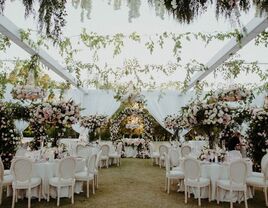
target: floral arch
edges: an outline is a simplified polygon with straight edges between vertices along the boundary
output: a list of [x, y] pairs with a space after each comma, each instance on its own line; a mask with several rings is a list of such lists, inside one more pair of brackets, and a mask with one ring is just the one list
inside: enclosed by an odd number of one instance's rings
[[152, 139], [153, 135], [152, 120], [148, 114], [145, 109], [127, 108], [124, 109], [124, 110], [120, 112], [118, 116], [112, 120], [110, 128], [111, 138], [113, 141], [118, 139], [120, 135], [120, 125], [123, 121], [123, 120], [132, 115], [139, 116], [143, 119], [144, 127], [144, 133], [143, 138], [149, 140], [147, 139]]

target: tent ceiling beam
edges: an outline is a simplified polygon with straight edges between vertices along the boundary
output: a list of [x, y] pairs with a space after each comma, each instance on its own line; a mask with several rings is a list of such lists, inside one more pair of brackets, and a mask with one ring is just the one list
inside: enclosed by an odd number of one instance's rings
[[209, 60], [205, 66], [207, 67], [207, 70], [203, 72], [198, 73], [194, 76], [190, 82], [189, 86], [187, 87], [186, 91], [190, 89], [195, 86], [196, 83], [204, 79], [211, 73], [219, 66], [227, 60], [227, 59], [238, 51], [257, 36], [259, 34], [265, 30], [268, 26], [268, 19], [267, 17], [263, 18], [259, 18], [255, 17], [245, 26], [245, 29], [246, 33], [244, 33], [240, 43], [237, 42], [236, 38], [233, 38], [222, 48]]
[[57, 74], [62, 78], [70, 83], [74, 86], [78, 88], [81, 92], [86, 93], [86, 91], [78, 86], [78, 83], [76, 79], [60, 64], [46, 52], [43, 50], [39, 48], [40, 49], [34, 49], [31, 47], [26, 43], [21, 40], [20, 35], [20, 28], [19, 28], [12, 22], [7, 18], [4, 16], [0, 15], [0, 32], [4, 35], [6, 36], [17, 45], [31, 55], [38, 54], [40, 58], [40, 61], [47, 67], [53, 71]]

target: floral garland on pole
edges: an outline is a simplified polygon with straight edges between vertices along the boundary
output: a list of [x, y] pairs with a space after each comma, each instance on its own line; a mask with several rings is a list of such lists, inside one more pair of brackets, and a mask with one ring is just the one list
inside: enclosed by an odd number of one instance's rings
[[42, 103], [37, 105], [33, 108], [32, 109], [30, 123], [35, 122], [44, 127], [45, 131], [51, 128], [54, 128], [54, 138], [52, 142], [52, 146], [56, 146], [57, 140], [62, 134], [66, 129], [64, 128], [69, 127], [71, 127], [71, 125], [77, 123], [80, 115], [80, 107], [73, 102], [75, 101], [70, 100], [68, 101], [62, 101], [58, 103]]
[[148, 115], [146, 114], [144, 110], [133, 108], [127, 108], [121, 112], [120, 113], [117, 118], [112, 120], [111, 127], [110, 126], [111, 140], [116, 141], [119, 137], [120, 124], [121, 124], [123, 120], [127, 118], [128, 116], [133, 115], [141, 116], [143, 118], [144, 122], [144, 135], [143, 137], [146, 141], [146, 139], [150, 139], [153, 137], [152, 122]]
[[253, 159], [254, 163], [254, 167], [256, 170], [260, 170], [260, 163], [263, 156], [267, 153], [268, 147], [268, 127], [267, 129], [268, 123], [268, 111], [264, 109], [260, 108], [262, 109], [256, 109], [252, 110], [251, 118], [249, 128], [247, 133], [248, 133], [249, 152], [249, 156]]

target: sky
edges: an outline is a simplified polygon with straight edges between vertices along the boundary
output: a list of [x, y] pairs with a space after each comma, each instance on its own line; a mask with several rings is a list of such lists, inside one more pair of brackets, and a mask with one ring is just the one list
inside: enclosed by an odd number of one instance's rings
[[[77, 37], [84, 27], [88, 31], [92, 31], [103, 35], [119, 33], [129, 34], [133, 32], [140, 33], [146, 40], [158, 33], [167, 32], [183, 33], [184, 32], [195, 32], [212, 33], [216, 31], [224, 32], [234, 30], [235, 26], [230, 21], [223, 18], [216, 20], [213, 6], [209, 7], [207, 12], [201, 16], [191, 24], [181, 24], [170, 14], [164, 12], [163, 18], [156, 14], [155, 8], [149, 5], [147, 0], [142, 0], [86, 0], [89, 4], [91, 1], [91, 11], [88, 19], [86, 15], [88, 11], [84, 11], [84, 20], [81, 21], [81, 10], [80, 5], [76, 8], [72, 5], [71, 1], [68, 1], [67, 8], [68, 17], [67, 18], [67, 26], [63, 28], [64, 36], [72, 37], [73, 41], [77, 40]], [[152, 56], [140, 45], [134, 45], [127, 42], [120, 56], [114, 58], [110, 49], [101, 51], [100, 65], [106, 62], [112, 67], [121, 66], [125, 59], [136, 58], [142, 64], [166, 64], [171, 61], [174, 62], [174, 58], [172, 55], [172, 45], [167, 43], [166, 47], [162, 50], [157, 50]], [[202, 63], [206, 64], [220, 48], [224, 46], [227, 41], [223, 42], [215, 41], [206, 46], [202, 42], [192, 40], [192, 42], [183, 42], [182, 63], [185, 64], [195, 59]], [[7, 4], [5, 14], [9, 19], [19, 27], [25, 29], [30, 28], [36, 30], [36, 20], [32, 18], [24, 19], [24, 9], [19, 1]], [[268, 49], [264, 47], [255, 47], [253, 41], [239, 51], [240, 56], [248, 62], [254, 61], [267, 62]], [[4, 54], [0, 54], [1, 59], [12, 59], [15, 57], [26, 58], [30, 56], [17, 46], [13, 46]], [[220, 74], [216, 79], [212, 74], [205, 79], [210, 83], [218, 83], [222, 82], [231, 84], [236, 82], [247, 83], [249, 80], [247, 76], [242, 74], [238, 79], [225, 81]], [[182, 81], [186, 73], [179, 70], [171, 77], [165, 77], [154, 74], [156, 81], [161, 82], [171, 80], [175, 81], [177, 80]], [[90, 51], [82, 47], [81, 52], [75, 57], [84, 62], [91, 63]], [[255, 10], [253, 9], [246, 13], [242, 13], [240, 20], [244, 26], [255, 16]], [[62, 63], [62, 58], [53, 48], [48, 51], [56, 60]], [[50, 72], [52, 78], [56, 80], [62, 80], [56, 74]], [[258, 82], [258, 78], [252, 74], [250, 81]], [[115, 9], [115, 3], [121, 3], [121, 9]], [[130, 20], [129, 19], [131, 11], [133, 16], [139, 16]], [[137, 10], [132, 10], [128, 9], [130, 4]]]

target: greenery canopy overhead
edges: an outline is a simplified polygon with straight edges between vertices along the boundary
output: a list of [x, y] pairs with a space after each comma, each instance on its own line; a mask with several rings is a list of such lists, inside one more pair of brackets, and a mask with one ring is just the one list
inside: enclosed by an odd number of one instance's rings
[[[247, 12], [253, 5], [256, 9], [256, 14], [261, 14], [267, 11], [268, 0], [242, 0], [238, 1], [224, 0], [218, 0], [214, 1], [208, 0], [148, 0], [148, 3], [155, 8], [156, 14], [162, 18], [164, 12], [173, 13], [174, 17], [181, 23], [192, 23], [197, 17], [206, 12], [208, 7], [212, 5], [216, 7], [215, 14], [216, 18], [223, 16], [229, 19], [233, 22], [240, 24], [239, 19], [241, 11]], [[62, 29], [66, 24], [67, 13], [66, 9], [67, 5], [71, 1], [63, 0], [52, 0], [48, 1], [42, 0], [23, 0], [22, 3], [25, 9], [25, 17], [31, 16], [38, 16], [38, 30], [45, 33], [48, 37], [55, 39], [60, 39], [62, 35]], [[81, 21], [84, 21], [85, 12], [88, 19], [91, 18], [92, 0], [72, 0], [71, 3], [74, 8], [77, 8], [80, 4], [81, 10]], [[130, 8], [129, 15], [129, 22], [133, 18], [139, 17], [139, 11], [141, 3], [141, 0], [128, 0], [126, 5]], [[121, 9], [122, 0], [110, 0], [106, 2], [112, 5], [115, 10]], [[0, 0], [0, 14], [4, 13], [7, 0]]]

